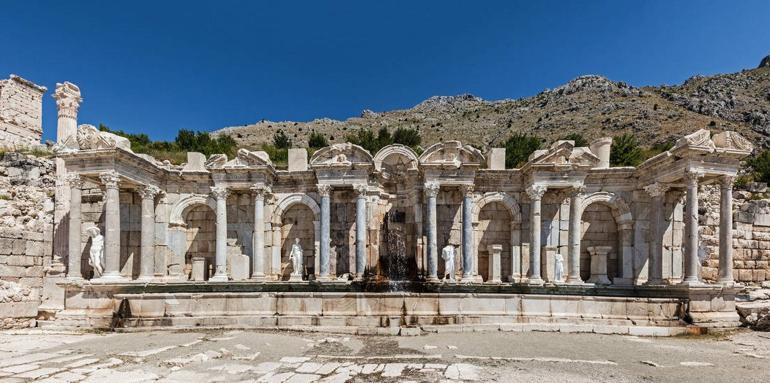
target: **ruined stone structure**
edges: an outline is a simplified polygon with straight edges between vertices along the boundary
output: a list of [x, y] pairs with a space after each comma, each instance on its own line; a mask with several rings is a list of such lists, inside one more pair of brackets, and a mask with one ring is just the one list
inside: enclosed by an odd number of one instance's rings
[[[533, 154], [522, 168], [505, 169], [505, 149], [495, 148], [486, 153], [456, 141], [434, 144], [418, 155], [406, 146], [390, 145], [375, 154], [349, 143], [331, 145], [308, 156], [304, 149], [290, 149], [288, 169], [277, 169], [265, 152], [240, 149], [235, 157], [189, 153], [187, 163], [178, 167], [132, 151], [127, 140], [76, 122], [81, 99], [77, 85], [62, 83], [54, 94], [59, 110], [55, 184], [49, 160], [42, 206], [17, 215], [22, 222], [34, 211], [47, 211], [35, 230], [14, 232], [9, 249], [38, 240], [42, 247], [0, 259], [1, 278], [17, 285], [6, 288], [13, 297], [29, 296], [38, 306], [42, 326], [75, 327], [221, 326], [337, 329], [389, 334], [441, 326], [470, 326], [498, 329], [544, 329], [633, 334], [670, 334], [690, 330], [682, 324], [695, 324], [696, 328], [736, 326], [735, 281], [764, 281], [768, 259], [763, 249], [764, 206], [734, 208], [733, 183], [741, 160], [752, 151], [752, 145], [734, 132], [701, 130], [681, 138], [673, 148], [635, 167], [609, 167], [610, 139], [601, 139], [584, 148], [563, 140]], [[12, 262], [28, 262], [11, 270]]]
[[15, 75], [11, 75], [8, 79], [0, 80], [0, 148], [19, 148], [36, 146], [40, 144], [42, 133], [42, 97], [47, 89]]

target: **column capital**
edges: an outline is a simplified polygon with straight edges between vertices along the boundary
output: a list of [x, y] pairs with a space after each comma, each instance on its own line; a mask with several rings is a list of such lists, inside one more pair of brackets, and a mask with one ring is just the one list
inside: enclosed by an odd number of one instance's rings
[[699, 178], [702, 178], [704, 174], [700, 171], [687, 170], [684, 175], [686, 180], [690, 183], [695, 183], [697, 184]]
[[571, 187], [567, 192], [567, 194], [572, 198], [578, 197], [585, 193], [586, 189], [585, 185], [582, 184]]
[[736, 177], [735, 175], [727, 175], [720, 177], [719, 180], [720, 187], [725, 188], [732, 188]]
[[250, 190], [254, 195], [256, 200], [263, 200], [272, 193], [271, 187], [269, 185], [259, 184], [254, 184], [250, 189]]
[[474, 193], [475, 185], [471, 184], [464, 184], [460, 186], [460, 190], [462, 191], [464, 197], [472, 197]]
[[211, 187], [211, 193], [217, 200], [226, 199], [229, 194], [229, 190], [224, 186], [213, 186], [215, 187]]
[[332, 189], [331, 185], [327, 184], [317, 184], [318, 193], [323, 197], [329, 197]]
[[543, 185], [531, 185], [526, 189], [526, 193], [531, 200], [540, 200], [543, 196], [547, 190], [547, 187]]
[[645, 186], [644, 189], [650, 196], [654, 198], [657, 197], [664, 196], [666, 192], [670, 189], [667, 185], [656, 182], [655, 183]]
[[424, 185], [424, 192], [427, 197], [436, 197], [440, 189], [440, 186], [438, 182], [426, 182]]
[[160, 188], [154, 185], [144, 185], [139, 189], [139, 193], [142, 199], [153, 199], [161, 192]]
[[99, 177], [105, 188], [110, 189], [117, 189], [120, 181], [120, 177], [117, 172], [113, 171], [106, 171], [108, 172], [100, 173]]
[[75, 85], [68, 82], [58, 83], [57, 82], [55, 91], [52, 97], [56, 100], [56, 104], [58, 112], [58, 117], [65, 117], [75, 119], [77, 116], [78, 110], [82, 100], [81, 94], [79, 88]]
[[355, 184], [354, 183], [353, 188], [358, 195], [359, 197], [364, 196], [365, 196], [368, 191], [368, 185], [362, 183], [360, 184]]
[[64, 181], [72, 188], [82, 188], [84, 182], [80, 175], [76, 173], [69, 173], [64, 176]]

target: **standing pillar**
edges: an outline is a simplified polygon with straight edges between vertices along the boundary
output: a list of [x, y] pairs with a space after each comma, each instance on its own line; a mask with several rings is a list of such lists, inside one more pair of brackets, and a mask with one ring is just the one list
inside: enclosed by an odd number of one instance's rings
[[663, 252], [662, 239], [664, 230], [665, 208], [665, 197], [669, 187], [659, 183], [655, 183], [645, 187], [645, 191], [651, 196], [651, 205], [649, 208], [651, 215], [649, 231], [650, 235], [649, 244], [650, 242], [650, 249], [648, 259], [648, 276], [646, 284], [651, 285], [659, 285], [664, 283], [663, 278]]
[[437, 231], [437, 213], [436, 200], [440, 187], [437, 182], [427, 182], [424, 187], [424, 191], [427, 198], [428, 231], [427, 235], [428, 239], [427, 270], [427, 282], [438, 282], [437, 270], [438, 262]]
[[463, 193], [462, 220], [462, 237], [463, 259], [462, 265], [463, 269], [462, 281], [467, 282], [472, 282], [474, 275], [478, 273], [474, 268], [474, 250], [475, 244], [474, 242], [472, 216], [474, 185], [462, 185], [461, 189]]
[[698, 218], [698, 178], [702, 176], [700, 173], [687, 171], [685, 174], [687, 185], [685, 222], [686, 230], [686, 243], [685, 274], [682, 284], [687, 285], [697, 285], [701, 284], [699, 277], [698, 239], [698, 229], [699, 225]]
[[569, 227], [568, 234], [568, 263], [569, 269], [566, 283], [572, 284], [579, 284], [583, 283], [580, 274], [580, 261], [581, 243], [582, 229], [581, 224], [582, 220], [581, 215], [582, 215], [581, 206], [583, 197], [581, 196], [585, 189], [583, 185], [573, 188], [570, 195]]
[[255, 200], [254, 219], [254, 232], [253, 236], [254, 240], [252, 259], [252, 272], [251, 279], [261, 281], [265, 281], [265, 233], [264, 210], [264, 202], [266, 195], [270, 193], [270, 188], [264, 185], [256, 185], [250, 189], [253, 191]]
[[161, 191], [158, 187], [151, 185], [147, 185], [140, 190], [141, 202], [141, 246], [140, 273], [138, 279], [144, 281], [152, 280], [155, 274], [155, 207], [155, 197]]
[[66, 180], [69, 185], [70, 189], [69, 233], [68, 244], [68, 260], [67, 277], [71, 279], [82, 279], [81, 265], [82, 253], [82, 233], [81, 206], [82, 188], [83, 182], [78, 174], [71, 173], [67, 175]]
[[321, 211], [320, 234], [320, 257], [319, 266], [320, 270], [319, 275], [319, 280], [330, 280], [330, 201], [331, 185], [325, 184], [318, 184], [317, 186], [321, 199]]
[[733, 240], [732, 235], [733, 222], [732, 207], [732, 194], [733, 184], [735, 176], [723, 176], [720, 181], [720, 222], [719, 259], [718, 282], [722, 284], [729, 285], [734, 284], [733, 273], [733, 248], [732, 244]]
[[530, 264], [528, 278], [528, 284], [535, 285], [542, 285], [544, 282], [541, 276], [541, 210], [542, 198], [548, 188], [541, 185], [534, 185], [529, 187], [526, 191], [531, 201], [530, 210]]
[[226, 200], [229, 192], [225, 186], [216, 186], [211, 188], [211, 191], [216, 200], [216, 230], [215, 265], [215, 275], [209, 280], [213, 282], [224, 282], [228, 281], [226, 260], [227, 244], [227, 211]]
[[99, 280], [110, 281], [120, 281], [126, 279], [120, 275], [120, 238], [121, 232], [119, 192], [119, 176], [115, 171], [101, 173], [100, 178], [105, 188], [105, 222], [104, 245], [104, 253], [105, 259], [104, 272]]
[[367, 227], [366, 195], [367, 191], [367, 185], [363, 184], [353, 185], [357, 194], [356, 203], [356, 249], [355, 254], [356, 274], [355, 278], [359, 280], [363, 279], [366, 265], [366, 249]]

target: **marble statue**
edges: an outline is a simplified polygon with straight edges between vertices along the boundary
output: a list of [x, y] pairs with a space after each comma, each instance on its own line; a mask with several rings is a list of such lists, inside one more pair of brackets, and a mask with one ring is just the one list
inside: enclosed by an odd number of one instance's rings
[[444, 261], [445, 269], [444, 267], [445, 280], [447, 272], [449, 275], [449, 280], [454, 281], [455, 279], [455, 267], [454, 263], [455, 255], [455, 247], [451, 245], [446, 245], [442, 250], [442, 258]]
[[554, 264], [554, 281], [558, 282], [562, 282], [563, 280], [564, 268], [563, 257], [560, 253], [556, 253], [554, 256], [555, 261]]
[[90, 227], [86, 232], [91, 238], [91, 244], [89, 256], [89, 265], [93, 267], [94, 273], [94, 277], [97, 278], [101, 276], [103, 272], [104, 262], [104, 237], [102, 236], [98, 227]]
[[292, 262], [293, 270], [291, 275], [295, 277], [298, 276], [301, 278], [302, 274], [302, 266], [303, 250], [300, 244], [300, 239], [296, 237], [294, 245], [292, 245], [289, 257]]

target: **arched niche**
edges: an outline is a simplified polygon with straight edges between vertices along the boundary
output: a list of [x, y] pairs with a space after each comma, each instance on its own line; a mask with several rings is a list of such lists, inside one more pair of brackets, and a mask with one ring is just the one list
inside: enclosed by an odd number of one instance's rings
[[[284, 197], [277, 203], [274, 209], [271, 220], [273, 241], [272, 252], [272, 272], [278, 275], [280, 279], [288, 279], [290, 271], [281, 265], [291, 264], [288, 260], [288, 252], [295, 239], [299, 237], [305, 256], [303, 264], [306, 270], [312, 270], [312, 275], [317, 275], [319, 271], [320, 226], [320, 207], [314, 199], [305, 194], [295, 193]], [[312, 230], [312, 235], [306, 232]]]
[[[614, 260], [612, 254], [608, 259], [608, 274], [614, 284], [629, 284], [633, 277], [633, 215], [628, 205], [622, 197], [612, 192], [601, 191], [588, 194], [581, 198], [579, 213], [582, 221], [581, 230], [581, 277], [585, 279], [590, 273], [590, 256], [587, 252], [587, 248], [592, 245], [611, 246], [615, 255]], [[592, 216], [587, 219], [585, 216], [586, 212]], [[586, 234], [590, 238], [583, 238]]]
[[496, 244], [503, 245], [503, 252], [501, 258], [501, 269], [502, 275], [514, 280], [521, 277], [522, 267], [521, 238], [521, 210], [517, 201], [511, 196], [505, 193], [496, 192], [485, 194], [475, 202], [471, 213], [474, 230], [474, 266], [478, 275], [487, 276], [488, 256], [487, 246]]

